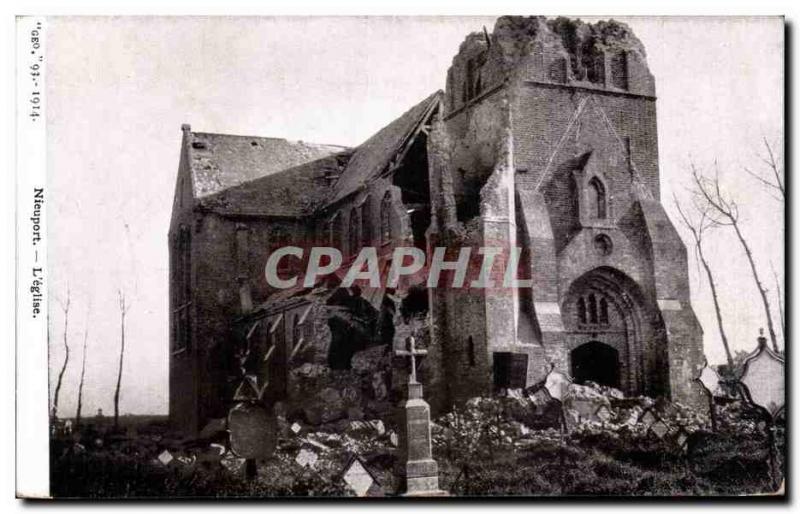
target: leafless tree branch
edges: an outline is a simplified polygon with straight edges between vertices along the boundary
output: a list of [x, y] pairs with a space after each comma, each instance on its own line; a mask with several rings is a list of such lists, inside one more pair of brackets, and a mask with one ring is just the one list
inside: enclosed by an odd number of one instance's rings
[[114, 397], [114, 427], [118, 429], [119, 423], [119, 403], [121, 384], [125, 346], [125, 319], [130, 305], [126, 303], [125, 293], [122, 288], [118, 289], [118, 294], [120, 314], [121, 339], [117, 380]]
[[734, 363], [726, 333], [724, 329], [723, 319], [716, 286], [711, 268], [704, 254], [702, 245], [704, 232], [709, 228], [713, 226], [709, 221], [708, 216], [708, 206], [704, 204], [703, 208], [699, 208], [695, 204], [695, 210], [699, 213], [699, 218], [694, 218], [690, 219], [684, 211], [680, 203], [675, 195], [672, 196], [677, 210], [684, 224], [691, 233], [695, 243], [695, 251], [699, 261], [702, 265], [705, 271], [711, 290], [717, 320], [718, 328], [730, 369], [733, 369]]
[[726, 197], [722, 191], [718, 164], [715, 160], [714, 167], [714, 178], [710, 179], [702, 175], [693, 163], [691, 164], [692, 176], [695, 187], [695, 193], [701, 202], [705, 202], [715, 224], [729, 226], [733, 229], [749, 263], [753, 277], [761, 297], [764, 309], [771, 341], [774, 351], [779, 351], [767, 294], [759, 275], [751, 249], [741, 230], [739, 209], [735, 201]]
[[70, 351], [68, 341], [68, 325], [69, 313], [71, 301], [69, 284], [67, 284], [66, 298], [63, 302], [59, 301], [59, 302], [64, 313], [64, 331], [63, 340], [65, 352], [64, 362], [63, 363], [58, 376], [53, 398], [52, 415], [53, 420], [57, 419], [58, 408], [59, 402], [59, 398], [65, 372], [69, 361]]

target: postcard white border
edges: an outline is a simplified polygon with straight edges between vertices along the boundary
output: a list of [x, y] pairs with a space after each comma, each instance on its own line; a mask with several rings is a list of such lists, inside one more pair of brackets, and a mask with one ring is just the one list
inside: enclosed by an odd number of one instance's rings
[[[48, 389], [47, 290], [49, 279], [47, 272], [46, 105], [46, 21], [43, 16], [17, 17], [16, 65], [17, 193], [17, 225], [16, 312], [17, 316], [16, 365], [16, 496], [28, 498], [40, 498], [49, 497]], [[44, 198], [34, 221], [33, 210], [38, 190]]]

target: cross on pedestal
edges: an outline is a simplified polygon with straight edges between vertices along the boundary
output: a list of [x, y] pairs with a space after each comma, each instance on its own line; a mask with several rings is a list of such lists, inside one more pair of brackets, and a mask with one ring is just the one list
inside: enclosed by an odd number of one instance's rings
[[417, 383], [416, 368], [416, 356], [422, 356], [428, 354], [427, 350], [419, 349], [415, 348], [415, 340], [413, 336], [411, 336], [406, 339], [407, 350], [398, 350], [394, 353], [398, 356], [406, 356], [410, 357], [411, 372], [409, 378], [409, 383]]
[[415, 340], [412, 335], [406, 339], [407, 349], [395, 351], [396, 356], [409, 357], [411, 368], [408, 384], [408, 398], [405, 404], [405, 424], [403, 428], [405, 467], [403, 474], [405, 485], [405, 495], [412, 496], [436, 496], [446, 494], [439, 489], [438, 478], [438, 465], [432, 458], [430, 419], [430, 408], [423, 398], [423, 385], [417, 381], [416, 370], [416, 357], [426, 355], [428, 351], [415, 348]]

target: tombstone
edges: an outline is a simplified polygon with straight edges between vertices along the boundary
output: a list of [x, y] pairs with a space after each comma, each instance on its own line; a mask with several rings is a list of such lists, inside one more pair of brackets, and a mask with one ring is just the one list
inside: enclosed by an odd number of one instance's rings
[[238, 456], [247, 459], [262, 459], [270, 457], [273, 453], [277, 444], [277, 421], [262, 405], [253, 403], [239, 403], [231, 409], [228, 416], [228, 425], [230, 433], [230, 440], [231, 450]]
[[377, 478], [371, 473], [366, 464], [360, 457], [354, 455], [346, 465], [342, 477], [343, 481], [348, 485], [358, 497], [365, 497], [373, 487], [379, 485]]
[[659, 419], [658, 417], [651, 408], [647, 408], [641, 415], [639, 418], [639, 422], [645, 425], [645, 427], [649, 430], [655, 422]]
[[682, 427], [680, 427], [677, 432], [674, 441], [676, 446], [680, 451], [685, 453], [688, 447], [689, 433]]
[[660, 439], [663, 440], [664, 436], [669, 432], [669, 427], [662, 419], [658, 419], [651, 425], [650, 430], [653, 433]]
[[744, 364], [742, 375], [739, 381], [748, 402], [767, 412], [773, 420], [784, 407], [785, 403], [785, 367], [784, 358], [774, 352], [768, 347], [766, 338], [761, 335], [758, 340], [758, 349], [747, 358]]
[[747, 402], [756, 407], [768, 415], [768, 421], [764, 428], [768, 434], [769, 474], [775, 488], [779, 487], [782, 477], [777, 453], [775, 433], [776, 429], [775, 419], [784, 412], [785, 402], [785, 365], [784, 358], [770, 349], [763, 334], [763, 329], [759, 329], [758, 348], [745, 361], [742, 374], [739, 380], [740, 388]]
[[595, 413], [595, 417], [604, 423], [610, 421], [613, 415], [612, 411], [605, 405], [601, 405]]
[[168, 466], [173, 460], [174, 459], [172, 455], [168, 450], [164, 450], [159, 454], [157, 458], [160, 463], [165, 466]]
[[299, 434], [302, 428], [300, 424], [296, 422], [294, 422], [291, 426], [290, 428], [293, 433], [295, 434]]
[[447, 493], [439, 489], [438, 478], [438, 465], [432, 458], [430, 416], [430, 408], [423, 398], [423, 385], [417, 381], [416, 368], [416, 357], [427, 354], [426, 350], [416, 349], [414, 345], [415, 341], [413, 337], [409, 337], [407, 341], [407, 350], [396, 350], [396, 355], [410, 357], [410, 372], [408, 384], [408, 398], [405, 404], [405, 449], [406, 461], [404, 477], [405, 481], [405, 496], [439, 496]]

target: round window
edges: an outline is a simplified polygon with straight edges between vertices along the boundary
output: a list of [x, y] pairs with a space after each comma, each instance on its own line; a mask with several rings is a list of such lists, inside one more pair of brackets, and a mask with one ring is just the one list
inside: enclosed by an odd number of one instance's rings
[[613, 247], [610, 237], [605, 234], [598, 234], [594, 239], [594, 246], [596, 251], [601, 255], [605, 256], [611, 254]]

